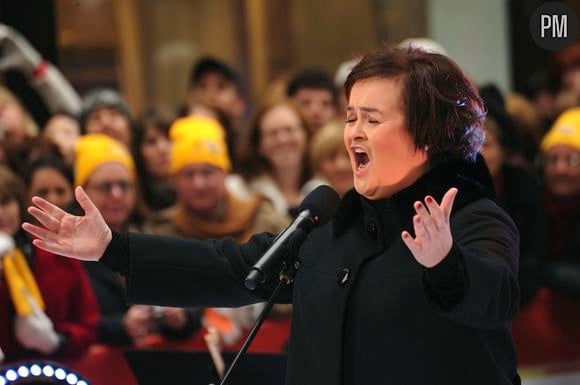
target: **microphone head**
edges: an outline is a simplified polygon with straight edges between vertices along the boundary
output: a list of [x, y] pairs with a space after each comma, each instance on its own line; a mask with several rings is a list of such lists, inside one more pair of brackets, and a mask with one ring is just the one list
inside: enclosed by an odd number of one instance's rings
[[299, 211], [310, 210], [313, 217], [317, 217], [316, 225], [322, 225], [331, 219], [335, 212], [340, 200], [335, 190], [326, 185], [321, 185], [315, 189], [305, 197], [299, 208]]

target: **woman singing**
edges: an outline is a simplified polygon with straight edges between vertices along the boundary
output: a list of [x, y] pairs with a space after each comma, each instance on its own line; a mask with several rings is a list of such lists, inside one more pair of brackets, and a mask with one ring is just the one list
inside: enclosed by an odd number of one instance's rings
[[[519, 384], [510, 324], [518, 305], [518, 233], [510, 217], [493, 202], [493, 186], [479, 151], [484, 139], [482, 124], [486, 112], [474, 86], [455, 63], [445, 56], [416, 49], [387, 47], [367, 54], [353, 69], [344, 85], [348, 101], [344, 139], [354, 174], [354, 188], [344, 196], [332, 220], [312, 232], [299, 251], [301, 266], [293, 285], [288, 285], [278, 301], [294, 303], [287, 377], [287, 384], [391, 384], [460, 385]], [[81, 188], [77, 188], [76, 195], [87, 214], [76, 218], [37, 197], [29, 210], [46, 228], [25, 224], [24, 228], [37, 237], [35, 245], [61, 255], [103, 263], [127, 276], [130, 301], [178, 306], [239, 306], [265, 300], [276, 282], [267, 282], [253, 291], [245, 290], [243, 281], [250, 268], [272, 242], [271, 234], [259, 234], [241, 246], [231, 240], [215, 241], [182, 240], [112, 232]]]

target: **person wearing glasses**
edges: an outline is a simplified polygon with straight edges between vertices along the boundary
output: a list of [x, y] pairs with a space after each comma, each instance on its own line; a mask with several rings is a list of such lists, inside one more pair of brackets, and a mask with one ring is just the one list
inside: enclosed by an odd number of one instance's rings
[[[140, 229], [139, 222], [134, 220], [137, 197], [135, 189], [135, 167], [130, 154], [124, 145], [104, 134], [88, 134], [81, 137], [75, 149], [74, 176], [74, 184], [82, 186], [101, 212], [107, 225], [120, 231], [136, 231]], [[123, 278], [100, 265], [85, 262], [84, 267], [87, 272], [98, 301], [101, 315], [98, 331], [98, 342], [116, 345], [128, 345], [145, 330], [151, 322], [146, 318], [129, 311], [130, 307], [125, 303]], [[73, 206], [71, 212], [81, 212], [80, 207]]]
[[[297, 216], [300, 203], [312, 190], [324, 182], [313, 177], [308, 156], [308, 146], [311, 136], [304, 119], [295, 105], [286, 100], [267, 103], [258, 110], [246, 138], [246, 142], [240, 147], [239, 166], [239, 171], [247, 185], [243, 183], [234, 191], [242, 196], [257, 193], [270, 200], [279, 213], [293, 217]], [[243, 191], [246, 186], [249, 191]]]
[[[138, 193], [136, 189], [136, 174], [134, 162], [127, 148], [121, 143], [104, 134], [88, 134], [80, 138], [76, 148], [75, 171], [75, 185], [83, 186], [87, 194], [99, 209], [107, 225], [116, 231], [140, 231], [145, 218], [144, 214], [139, 208]], [[85, 267], [98, 300], [101, 312], [98, 337], [99, 342], [117, 345], [140, 344], [148, 334], [159, 332], [170, 335], [180, 335], [183, 329], [191, 330], [189, 319], [183, 309], [167, 311], [169, 316], [151, 311], [150, 307], [136, 305], [130, 306], [126, 304], [124, 283], [122, 277], [99, 264], [85, 262]]]

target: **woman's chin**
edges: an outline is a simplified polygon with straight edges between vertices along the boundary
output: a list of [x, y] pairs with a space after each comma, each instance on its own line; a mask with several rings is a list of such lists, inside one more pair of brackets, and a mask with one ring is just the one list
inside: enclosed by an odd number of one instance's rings
[[357, 178], [355, 178], [354, 187], [358, 194], [359, 194], [363, 196], [368, 199], [377, 199], [375, 196], [377, 192], [378, 188], [378, 186], [370, 185], [366, 182], [362, 181], [357, 181]]

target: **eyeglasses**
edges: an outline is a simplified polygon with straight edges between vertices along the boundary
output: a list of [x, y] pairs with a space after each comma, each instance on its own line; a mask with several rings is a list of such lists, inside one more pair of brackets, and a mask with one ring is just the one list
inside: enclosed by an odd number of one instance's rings
[[566, 166], [574, 168], [580, 167], [580, 154], [569, 154], [567, 155], [553, 155], [547, 156], [544, 160], [546, 167], [555, 167], [561, 160]]
[[289, 135], [296, 133], [303, 129], [304, 128], [300, 125], [287, 125], [289, 126], [284, 126], [268, 130], [262, 133], [262, 138], [268, 140], [274, 139], [278, 137], [279, 135], [283, 133]]
[[101, 193], [110, 193], [116, 186], [120, 189], [123, 194], [132, 190], [134, 186], [132, 182], [126, 181], [107, 181], [93, 184], [87, 186], [87, 189], [91, 189], [97, 191]]

